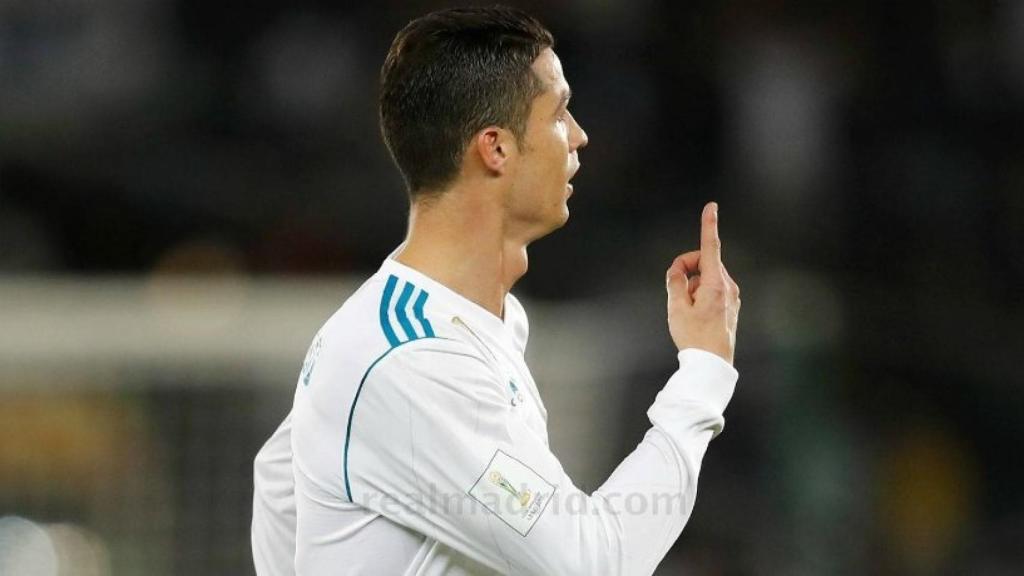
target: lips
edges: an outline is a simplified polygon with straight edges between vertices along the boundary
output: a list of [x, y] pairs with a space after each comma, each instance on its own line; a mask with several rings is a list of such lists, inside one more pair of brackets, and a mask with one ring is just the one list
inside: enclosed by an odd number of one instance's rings
[[566, 183], [567, 197], [572, 195], [573, 191], [573, 186], [570, 182], [575, 176], [581, 166], [581, 164], [576, 157], [574, 153], [570, 156], [571, 162], [571, 168], [569, 176]]
[[570, 175], [567, 180], [567, 184], [573, 179], [581, 166], [581, 164], [577, 162], [573, 167], [570, 172]]

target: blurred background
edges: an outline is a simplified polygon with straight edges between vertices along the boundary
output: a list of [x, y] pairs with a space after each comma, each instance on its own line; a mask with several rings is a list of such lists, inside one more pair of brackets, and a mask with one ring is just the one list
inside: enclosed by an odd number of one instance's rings
[[[591, 492], [643, 436], [647, 407], [675, 365], [664, 319], [663, 275], [674, 254], [697, 247], [699, 210], [707, 199], [720, 202], [725, 262], [744, 291], [736, 365], [742, 376], [723, 432], [706, 457], [696, 511], [658, 574], [1019, 574], [1024, 562], [1024, 385], [1024, 302], [1024, 2], [980, 0], [795, 2], [756, 1], [577, 0], [517, 3], [550, 25], [572, 89], [574, 114], [589, 134], [567, 227], [531, 247], [531, 272], [515, 287], [531, 316], [530, 361], [547, 405], [552, 446], [579, 487]], [[405, 21], [445, 3], [425, 1], [0, 0], [0, 575], [252, 574], [249, 538], [253, 456], [287, 412], [305, 349], [320, 324], [403, 238], [407, 200], [376, 127], [376, 75], [392, 37]]]

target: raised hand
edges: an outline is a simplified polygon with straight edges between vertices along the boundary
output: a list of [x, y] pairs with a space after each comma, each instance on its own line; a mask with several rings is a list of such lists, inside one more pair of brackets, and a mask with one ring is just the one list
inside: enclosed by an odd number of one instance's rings
[[721, 260], [721, 243], [718, 231], [718, 205], [711, 201], [704, 208], [702, 216], [700, 250], [684, 253], [676, 257], [666, 274], [668, 301], [667, 305], [669, 330], [677, 349], [698, 348], [717, 354], [731, 364], [733, 360], [740, 302], [738, 285], [732, 279]]

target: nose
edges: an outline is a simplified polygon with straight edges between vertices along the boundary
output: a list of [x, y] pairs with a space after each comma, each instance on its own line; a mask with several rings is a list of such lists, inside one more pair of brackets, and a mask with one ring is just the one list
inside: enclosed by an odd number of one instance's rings
[[578, 144], [576, 148], [578, 149], [586, 147], [589, 141], [588, 136], [582, 128], [577, 125], [579, 134]]
[[588, 143], [589, 139], [586, 133], [571, 114], [568, 115], [571, 121], [570, 144], [573, 151], [585, 147]]

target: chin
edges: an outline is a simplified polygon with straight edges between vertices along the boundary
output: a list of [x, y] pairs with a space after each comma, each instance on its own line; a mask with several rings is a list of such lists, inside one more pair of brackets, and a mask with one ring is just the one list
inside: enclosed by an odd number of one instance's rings
[[561, 212], [556, 220], [552, 229], [552, 231], [562, 227], [567, 223], [570, 215], [569, 210], [567, 206], [563, 204]]
[[564, 226], [567, 222], [569, 218], [569, 212], [567, 207], [563, 206], [560, 212], [552, 215], [552, 217], [545, 219], [542, 223], [538, 221], [535, 233], [531, 234], [531, 241], [536, 240], [548, 235]]

